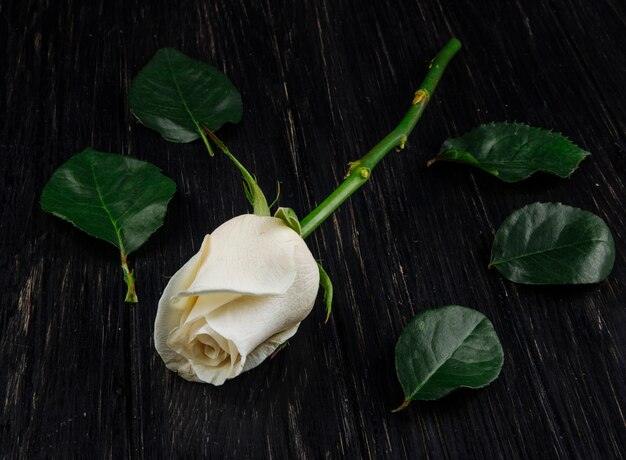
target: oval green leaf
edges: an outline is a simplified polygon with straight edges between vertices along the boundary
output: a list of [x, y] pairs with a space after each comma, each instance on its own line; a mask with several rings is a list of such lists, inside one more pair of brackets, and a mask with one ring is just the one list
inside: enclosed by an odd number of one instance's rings
[[159, 169], [152, 164], [121, 155], [101, 152], [91, 149], [86, 149], [71, 158], [56, 170], [42, 192], [41, 199], [41, 206], [43, 210], [69, 222], [90, 235], [108, 242], [119, 248], [123, 255], [127, 255], [139, 248], [163, 223], [168, 203], [176, 190], [176, 185], [172, 180], [162, 174]]
[[462, 163], [477, 167], [507, 182], [516, 182], [527, 178], [536, 172], [543, 172], [553, 174], [563, 178], [570, 176], [589, 153], [583, 150], [561, 134], [519, 123], [492, 123], [482, 125], [459, 137], [446, 140], [443, 144], [439, 153], [429, 164], [438, 161], [448, 161]]
[[242, 102], [240, 93], [226, 75], [216, 68], [200, 61], [195, 60], [172, 48], [159, 49], [155, 55], [133, 80], [129, 93], [129, 104], [132, 112], [141, 123], [157, 131], [169, 142], [186, 143], [201, 138], [208, 143], [204, 134], [203, 127], [216, 132], [225, 122], [238, 123], [242, 116]]
[[503, 364], [503, 351], [499, 340], [491, 322], [481, 312], [462, 306], [450, 305], [419, 312], [403, 330], [397, 342], [395, 353], [395, 362], [397, 375], [405, 395], [405, 401], [397, 410], [404, 409], [412, 400], [433, 400], [438, 399], [461, 387], [478, 388], [488, 385], [499, 375]]
[[504, 222], [496, 234], [492, 249], [490, 267], [494, 267], [506, 278], [517, 283], [540, 285], [586, 284], [599, 282], [605, 279], [611, 271], [615, 260], [615, 245], [611, 232], [604, 221], [592, 213], [558, 203], [534, 203], [512, 213]]

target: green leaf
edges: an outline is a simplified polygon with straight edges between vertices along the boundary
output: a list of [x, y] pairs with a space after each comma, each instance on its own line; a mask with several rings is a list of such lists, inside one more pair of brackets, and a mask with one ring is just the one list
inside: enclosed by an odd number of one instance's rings
[[534, 203], [512, 213], [504, 222], [496, 234], [492, 249], [490, 267], [494, 267], [506, 278], [517, 283], [540, 285], [585, 284], [598, 282], [605, 279], [611, 271], [615, 260], [615, 245], [611, 232], [604, 221], [592, 213], [558, 203]]
[[516, 182], [527, 178], [538, 171], [553, 174], [563, 178], [570, 176], [589, 153], [577, 146], [561, 134], [517, 123], [493, 123], [482, 125], [459, 137], [445, 140], [437, 157], [430, 161], [429, 165], [436, 161], [449, 161], [462, 163], [477, 167], [507, 182]]
[[270, 210], [266, 198], [258, 184], [255, 177], [250, 174], [247, 170], [230, 151], [226, 146], [213, 132], [206, 128], [205, 131], [209, 137], [216, 145], [233, 163], [241, 173], [244, 181], [244, 191], [247, 199], [253, 207], [255, 215], [264, 216], [270, 216]]
[[295, 212], [290, 208], [283, 207], [279, 207], [275, 213], [274, 217], [279, 218], [284, 221], [286, 225], [292, 229], [300, 235], [301, 233], [301, 226], [298, 218]]
[[176, 189], [175, 183], [164, 175], [154, 165], [126, 156], [86, 149], [71, 158], [56, 170], [42, 192], [41, 205], [43, 210], [70, 222], [80, 229], [93, 236], [109, 242], [128, 255], [137, 249], [162, 225], [168, 203]]
[[238, 123], [242, 116], [242, 103], [240, 93], [226, 75], [216, 68], [200, 61], [195, 60], [172, 48], [165, 48], [159, 50], [133, 80], [129, 93], [129, 102], [132, 112], [141, 123], [159, 132], [166, 140], [179, 143], [186, 143], [202, 138], [209, 148], [208, 143], [202, 128], [206, 127], [212, 131], [218, 130], [225, 122]]
[[161, 173], [159, 169], [148, 163], [125, 156], [87, 149], [74, 156], [56, 170], [43, 190], [41, 197], [41, 206], [44, 211], [66, 220], [90, 235], [108, 242], [119, 248], [124, 276], [129, 288], [128, 299], [136, 298], [134, 291], [134, 276], [126, 264], [126, 257], [141, 246], [163, 223], [168, 204], [176, 189], [175, 183]]
[[332, 282], [329, 276], [320, 263], [318, 263], [319, 272], [320, 278], [320, 284], [324, 291], [324, 300], [326, 308], [326, 313], [325, 324], [329, 320], [332, 309], [333, 291], [333, 287]]
[[397, 410], [403, 410], [412, 400], [433, 400], [438, 399], [461, 387], [478, 388], [488, 385], [499, 375], [503, 364], [503, 351], [499, 340], [491, 322], [481, 313], [472, 309], [456, 305], [450, 305], [419, 312], [403, 330], [396, 345], [395, 356], [396, 371], [405, 395], [405, 401]]
[[129, 104], [132, 112], [141, 123], [157, 131], [168, 141], [186, 143], [201, 138], [212, 157], [213, 151], [209, 138], [230, 158], [243, 175], [245, 195], [254, 207], [254, 213], [258, 215], [270, 216], [269, 206], [256, 180], [216, 136], [214, 132], [227, 122], [238, 123], [241, 119], [243, 110], [241, 96], [237, 89], [225, 74], [214, 67], [200, 61], [195, 60], [172, 48], [165, 48], [158, 51], [152, 59], [138, 74], [133, 80], [129, 93]]

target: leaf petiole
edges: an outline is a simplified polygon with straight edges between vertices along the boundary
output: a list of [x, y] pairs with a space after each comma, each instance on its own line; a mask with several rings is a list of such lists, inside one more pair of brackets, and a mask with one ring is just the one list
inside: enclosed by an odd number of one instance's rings
[[135, 284], [135, 280], [134, 271], [129, 269], [127, 262], [127, 257], [125, 253], [121, 250], [121, 265], [123, 272], [125, 282], [127, 286], [127, 292], [124, 301], [130, 303], [138, 303], [138, 297], [136, 293]]
[[401, 411], [407, 408], [411, 401], [410, 399], [405, 399], [401, 405], [390, 412], [395, 413], [396, 413]]

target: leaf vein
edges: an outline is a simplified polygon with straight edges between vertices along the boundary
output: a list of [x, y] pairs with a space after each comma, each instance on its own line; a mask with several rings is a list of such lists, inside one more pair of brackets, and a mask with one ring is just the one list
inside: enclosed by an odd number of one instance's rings
[[201, 129], [199, 123], [196, 119], [194, 115], [188, 105], [184, 96], [183, 95], [177, 80], [173, 71], [172, 66], [168, 52], [166, 50], [165, 55], [166, 57], [168, 70], [185, 109], [189, 115], [200, 135], [200, 136], [204, 137], [204, 134]]
[[431, 377], [437, 373], [452, 357], [463, 345], [467, 339], [471, 336], [481, 323], [482, 323], [486, 320], [483, 317], [479, 322], [475, 324], [471, 331], [466, 335], [458, 346], [444, 359], [423, 379], [423, 382], [406, 398], [412, 400], [423, 387], [427, 384]]
[[92, 161], [89, 162], [92, 178], [93, 179], [97, 194], [102, 207], [106, 213], [114, 229], [119, 245], [122, 256], [123, 259], [125, 255], [125, 250], [121, 235], [121, 229], [117, 225], [117, 224], [104, 200], [98, 180], [95, 172], [94, 165]]
[[527, 257], [530, 257], [535, 255], [544, 254], [563, 249], [575, 248], [576, 247], [595, 242], [600, 243], [608, 243], [608, 240], [596, 239], [591, 239], [585, 241], [559, 246], [546, 249], [523, 254], [507, 259], [491, 262], [489, 266], [494, 266], [520, 259]]

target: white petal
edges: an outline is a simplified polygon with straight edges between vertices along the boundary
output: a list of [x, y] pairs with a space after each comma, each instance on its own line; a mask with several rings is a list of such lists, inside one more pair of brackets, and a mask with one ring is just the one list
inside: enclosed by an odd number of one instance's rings
[[223, 308], [216, 309], [206, 316], [207, 323], [222, 336], [235, 343], [241, 355], [246, 356], [262, 344], [277, 334], [297, 326], [310, 312], [313, 306], [319, 285], [319, 272], [316, 262], [303, 240], [295, 249], [293, 259], [297, 267], [297, 275], [294, 282], [284, 294], [273, 296], [243, 296], [231, 302]]
[[299, 326], [299, 322], [298, 324], [273, 336], [253, 350], [246, 358], [245, 364], [242, 371], [243, 372], [247, 371], [259, 365], [276, 350], [279, 346], [283, 344], [297, 332]]
[[224, 381], [258, 365], [280, 345], [295, 333], [299, 324], [309, 313], [314, 303], [319, 284], [319, 274], [316, 262], [302, 238], [279, 219], [244, 214], [223, 224], [204, 240], [201, 250], [186, 263], [170, 280], [160, 300], [155, 325], [155, 346], [169, 369], [178, 372], [180, 376], [188, 380], [221, 385]]
[[180, 299], [172, 304], [172, 300], [178, 292], [187, 288], [195, 278], [199, 263], [208, 251], [210, 235], [206, 235], [203, 241], [200, 251], [196, 254], [174, 274], [168, 283], [160, 299], [156, 316], [154, 337], [156, 349], [169, 369], [180, 373], [182, 377], [192, 381], [190, 377], [195, 375], [188, 362], [177, 353], [171, 350], [167, 344], [168, 336], [173, 329], [181, 325], [181, 316], [188, 313], [188, 309], [194, 303], [195, 299]]
[[255, 295], [272, 295], [284, 293], [292, 284], [296, 275], [296, 269], [293, 257], [293, 248], [302, 239], [279, 219], [271, 217], [263, 217], [252, 215], [242, 215], [225, 222], [212, 233], [208, 255], [200, 267], [193, 283], [178, 295], [187, 296], [213, 292], [234, 292]]
[[212, 384], [217, 386], [222, 385], [225, 381], [238, 375], [242, 372], [245, 362], [245, 357], [241, 357], [233, 343], [225, 339], [205, 324], [199, 333], [208, 335], [214, 339], [219, 347], [226, 352], [227, 358], [218, 365], [212, 365], [203, 360], [190, 360], [191, 366], [199, 381]]
[[201, 317], [205, 316], [214, 310], [242, 296], [242, 294], [230, 292], [216, 292], [208, 294], [197, 296], [192, 297], [192, 299], [196, 299], [192, 309], [186, 314], [181, 317], [181, 325], [186, 322], [192, 322]]

